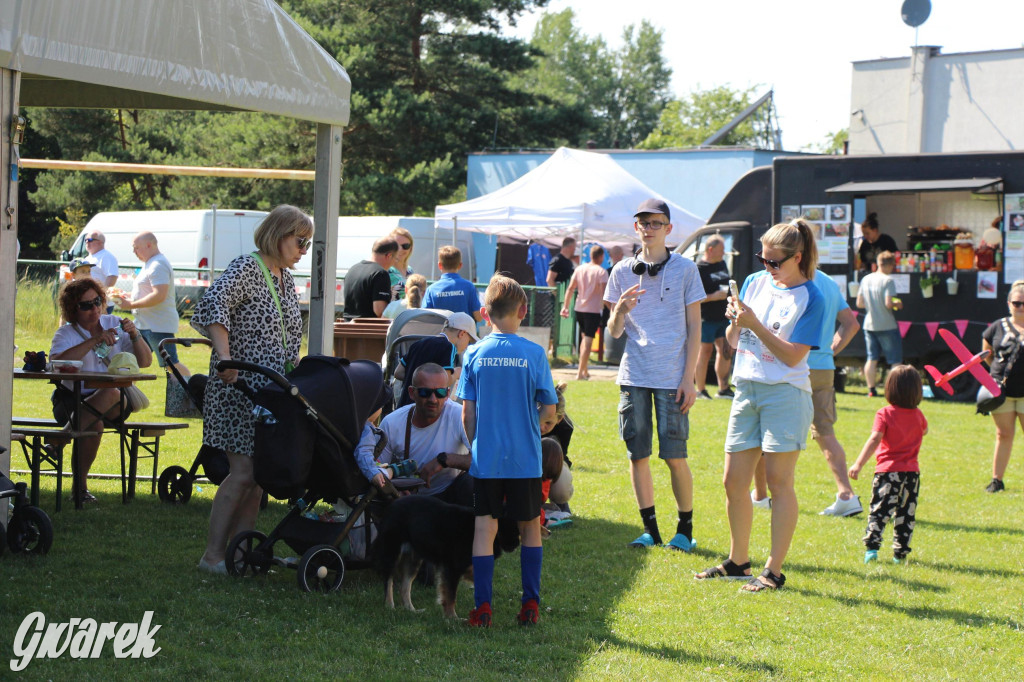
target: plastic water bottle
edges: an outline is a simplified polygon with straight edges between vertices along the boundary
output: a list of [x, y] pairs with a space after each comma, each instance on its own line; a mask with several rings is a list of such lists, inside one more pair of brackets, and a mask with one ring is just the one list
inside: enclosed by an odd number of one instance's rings
[[[102, 341], [94, 347], [94, 352], [98, 358], [102, 359], [106, 358], [110, 354], [111, 346]], [[115, 332], [114, 339], [115, 344], [118, 340], [118, 336]]]

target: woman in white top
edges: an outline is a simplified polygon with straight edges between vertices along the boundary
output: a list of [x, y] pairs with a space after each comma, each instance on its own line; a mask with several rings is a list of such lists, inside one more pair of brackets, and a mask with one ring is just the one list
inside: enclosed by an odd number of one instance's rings
[[[819, 341], [825, 300], [811, 280], [818, 260], [814, 233], [805, 221], [799, 220], [774, 226], [761, 238], [762, 252], [756, 256], [766, 270], [749, 275], [737, 301], [730, 297], [726, 315], [731, 322], [726, 335], [729, 344], [737, 349], [734, 372], [736, 390], [727, 431], [724, 480], [731, 537], [730, 556], [722, 564], [695, 575], [697, 579], [720, 578], [748, 580], [742, 589], [753, 592], [781, 587], [785, 581], [781, 568], [795, 531], [798, 509], [793, 480], [799, 451], [805, 447], [813, 412], [807, 354]], [[768, 481], [772, 499], [771, 551], [761, 576], [750, 576], [749, 543], [752, 520], [752, 505], [749, 490], [756, 465], [764, 454]]]
[[[106, 296], [103, 287], [93, 279], [70, 280], [60, 291], [58, 302], [63, 319], [68, 322], [57, 329], [51, 342], [50, 360], [75, 360], [83, 362], [82, 371], [106, 372], [108, 359], [120, 352], [129, 352], [135, 355], [140, 368], [148, 367], [152, 361], [152, 355], [149, 347], [130, 319], [101, 313], [106, 309]], [[94, 502], [96, 498], [87, 490], [87, 475], [96, 458], [102, 435], [79, 438], [79, 461], [76, 489], [83, 502]], [[78, 408], [71, 383], [62, 381], [51, 396], [54, 418], [61, 423], [69, 423]], [[117, 388], [91, 389], [83, 387], [82, 394], [89, 405], [100, 414], [117, 413], [120, 396]], [[88, 409], [81, 414], [80, 426], [83, 431], [104, 431], [99, 418]]]

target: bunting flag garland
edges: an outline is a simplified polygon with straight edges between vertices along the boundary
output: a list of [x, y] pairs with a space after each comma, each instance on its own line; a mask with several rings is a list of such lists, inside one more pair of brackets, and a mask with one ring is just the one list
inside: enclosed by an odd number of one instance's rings
[[913, 323], [909, 321], [898, 321], [898, 325], [901, 338], [905, 338], [906, 334], [909, 330]]
[[934, 340], [938, 329], [941, 323], [939, 322], [924, 322], [925, 326], [929, 334], [931, 340]]
[[969, 323], [969, 321], [965, 319], [958, 319], [954, 321], [958, 333], [962, 340]]

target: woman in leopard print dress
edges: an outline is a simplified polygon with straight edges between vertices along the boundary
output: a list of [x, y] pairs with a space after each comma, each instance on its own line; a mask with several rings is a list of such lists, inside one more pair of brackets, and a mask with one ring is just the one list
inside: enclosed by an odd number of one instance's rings
[[203, 444], [225, 450], [231, 471], [218, 488], [213, 503], [206, 549], [198, 568], [213, 573], [226, 574], [225, 554], [227, 544], [237, 533], [254, 528], [262, 491], [253, 478], [254, 419], [250, 400], [230, 385], [240, 378], [256, 391], [269, 381], [264, 375], [234, 370], [216, 371], [217, 361], [230, 359], [255, 363], [284, 374], [286, 362], [297, 363], [301, 344], [301, 318], [292, 275], [288, 272], [307, 250], [313, 233], [313, 223], [309, 216], [295, 207], [283, 205], [274, 209], [259, 226], [254, 236], [258, 255], [268, 269], [281, 305], [280, 313], [255, 254], [246, 254], [234, 259], [225, 271], [210, 287], [197, 306], [191, 322], [194, 328], [213, 342], [209, 379], [204, 394]]

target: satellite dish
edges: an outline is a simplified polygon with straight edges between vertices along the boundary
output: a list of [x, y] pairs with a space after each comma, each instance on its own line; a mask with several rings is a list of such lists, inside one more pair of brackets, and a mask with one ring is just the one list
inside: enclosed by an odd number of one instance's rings
[[901, 17], [904, 23], [911, 27], [917, 28], [927, 20], [930, 14], [931, 8], [931, 4], [930, 0], [905, 0], [902, 5], [901, 12]]

